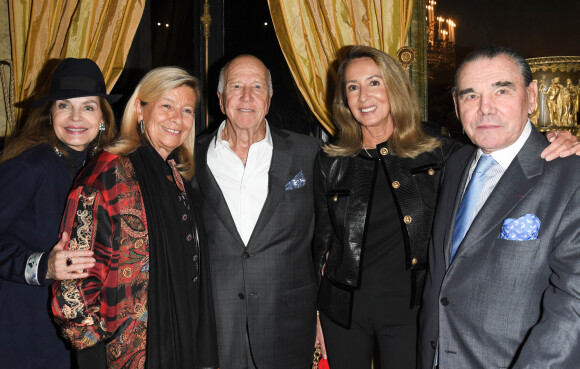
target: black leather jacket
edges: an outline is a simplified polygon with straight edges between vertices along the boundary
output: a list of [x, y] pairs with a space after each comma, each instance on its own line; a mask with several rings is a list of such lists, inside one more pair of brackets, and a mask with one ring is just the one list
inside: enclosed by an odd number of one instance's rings
[[320, 151], [315, 162], [315, 177], [316, 225], [314, 243], [314, 260], [320, 279], [323, 266], [325, 278], [321, 278], [321, 284], [319, 296], [319, 309], [339, 324], [349, 326], [352, 292], [358, 286], [360, 272], [361, 248], [366, 229], [372, 185], [379, 165], [385, 164], [403, 226], [404, 243], [406, 259], [406, 268], [412, 271], [411, 299], [410, 306], [414, 307], [420, 304], [425, 275], [428, 264], [428, 246], [439, 189], [441, 172], [445, 161], [450, 154], [462, 145], [449, 139], [442, 139], [443, 144], [435, 150], [421, 154], [414, 158], [403, 158], [389, 153], [386, 142], [377, 146], [382, 160], [359, 156], [330, 157], [325, 152]]

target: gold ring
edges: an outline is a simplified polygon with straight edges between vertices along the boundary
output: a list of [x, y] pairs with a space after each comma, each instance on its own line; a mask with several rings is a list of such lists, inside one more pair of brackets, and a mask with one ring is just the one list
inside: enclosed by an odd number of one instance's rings
[[69, 257], [66, 259], [66, 264], [67, 266], [71, 266], [73, 263], [72, 259]]

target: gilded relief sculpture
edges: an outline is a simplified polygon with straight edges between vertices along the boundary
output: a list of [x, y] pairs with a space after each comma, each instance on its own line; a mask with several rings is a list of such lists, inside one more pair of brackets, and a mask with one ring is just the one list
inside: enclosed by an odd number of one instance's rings
[[539, 91], [547, 96], [547, 106], [549, 113], [550, 121], [552, 125], [558, 125], [559, 127], [561, 121], [560, 118], [562, 114], [562, 109], [561, 88], [562, 86], [559, 82], [559, 77], [554, 77], [546, 91], [543, 90]]
[[562, 86], [560, 90], [560, 94], [561, 112], [560, 121], [562, 125], [571, 126], [576, 122], [572, 123], [573, 119], [572, 117], [573, 115], [571, 109], [572, 108], [571, 103], [571, 87], [572, 87], [570, 78], [568, 78], [566, 86]]
[[[580, 97], [580, 57], [544, 57], [528, 59], [529, 63], [538, 86], [538, 96], [537, 105], [534, 111], [530, 116], [532, 123], [537, 126], [539, 130], [544, 132], [556, 129], [568, 129], [574, 133], [580, 135], [579, 117]], [[578, 80], [578, 85], [573, 84], [574, 80]]]
[[[532, 80], [538, 84], [538, 95], [537, 99], [538, 99], [535, 109], [529, 117], [530, 121], [536, 126], [538, 126], [538, 121], [540, 118], [540, 114], [545, 114], [545, 109], [540, 109], [540, 107], [546, 106], [546, 94], [542, 92], [546, 90], [546, 76], [542, 74], [540, 82], [536, 79]], [[545, 121], [545, 117], [542, 117], [541, 121]]]
[[546, 103], [549, 114], [551, 125], [566, 126], [572, 127], [578, 124], [578, 116], [580, 103], [579, 99], [580, 83], [580, 79], [578, 85], [572, 85], [572, 78], [567, 78], [565, 87], [560, 82], [559, 77], [554, 77], [547, 89], [543, 80], [538, 84], [539, 96], [540, 98], [536, 109], [530, 118], [536, 125], [538, 117], [536, 113], [538, 113], [543, 103]]

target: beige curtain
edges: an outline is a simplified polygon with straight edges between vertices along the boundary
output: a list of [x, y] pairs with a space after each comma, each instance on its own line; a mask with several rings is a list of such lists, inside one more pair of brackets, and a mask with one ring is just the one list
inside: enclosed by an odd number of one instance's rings
[[8, 7], [8, 3], [0, 0], [0, 138], [6, 135], [9, 129], [8, 128], [14, 125], [12, 113], [13, 111], [13, 93], [11, 81], [12, 70], [11, 59], [10, 36], [9, 24]]
[[330, 66], [336, 60], [338, 51], [345, 45], [368, 45], [384, 51], [394, 56], [399, 48], [404, 46], [407, 33], [412, 18], [413, 0], [268, 0], [275, 30], [282, 50], [295, 80], [304, 98], [318, 119], [330, 134], [334, 134], [335, 129], [329, 112], [326, 105], [326, 94], [328, 74], [336, 70]]
[[[122, 71], [134, 36], [144, 10], [145, 0], [44, 0], [40, 1], [28, 0], [9, 0], [10, 29], [12, 45], [12, 57], [14, 66], [16, 101], [22, 101], [30, 97], [35, 89], [38, 76], [48, 60], [72, 57], [93, 59], [99, 66], [103, 72], [109, 93]], [[37, 82], [45, 84], [45, 80]], [[17, 116], [21, 115], [17, 108]]]

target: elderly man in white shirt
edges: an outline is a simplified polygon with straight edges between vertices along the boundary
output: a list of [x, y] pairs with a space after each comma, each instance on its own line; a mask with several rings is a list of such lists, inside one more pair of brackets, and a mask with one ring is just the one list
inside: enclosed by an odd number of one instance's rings
[[306, 368], [311, 362], [315, 338], [317, 289], [311, 251], [314, 222], [312, 175], [314, 159], [320, 144], [317, 139], [277, 129], [268, 125], [266, 118], [273, 92], [270, 72], [260, 60], [250, 55], [241, 55], [222, 67], [218, 88], [220, 107], [226, 118], [217, 131], [200, 139], [196, 147], [196, 177], [192, 184], [202, 203], [202, 215], [208, 242], [219, 348], [220, 369], [259, 368], [276, 368], [283, 369]]

